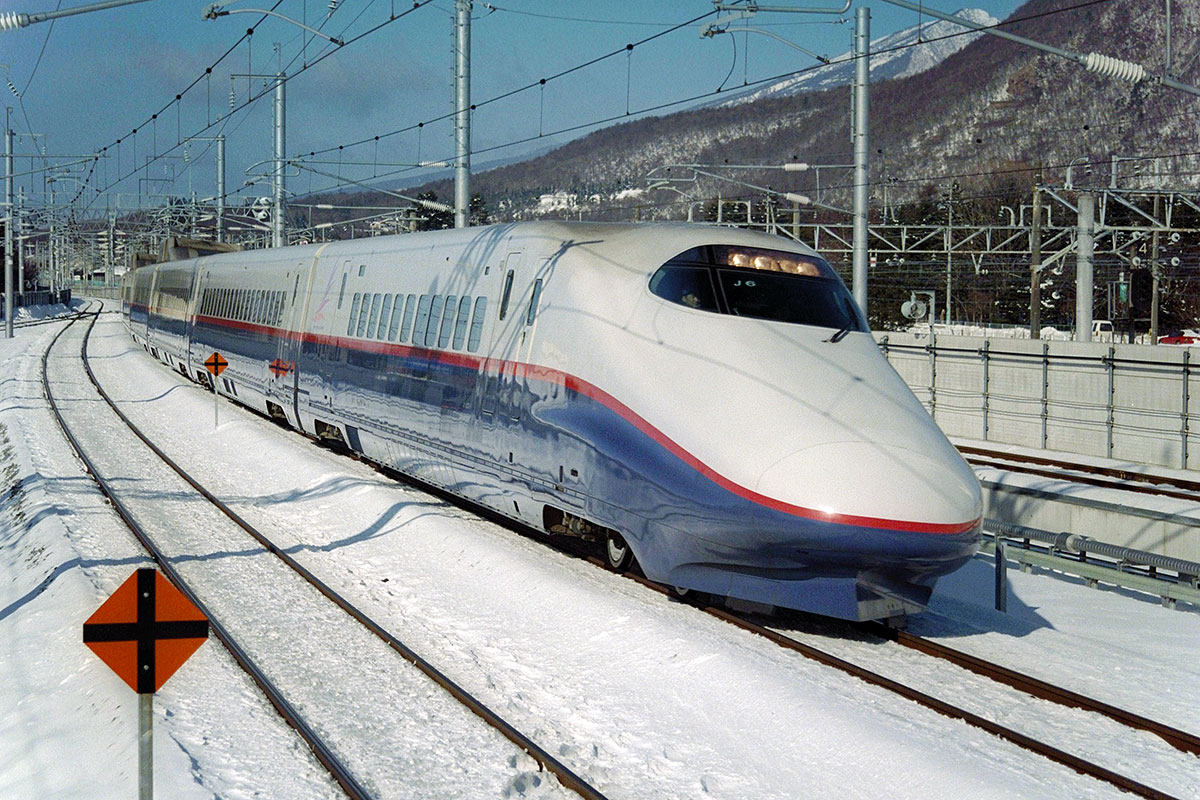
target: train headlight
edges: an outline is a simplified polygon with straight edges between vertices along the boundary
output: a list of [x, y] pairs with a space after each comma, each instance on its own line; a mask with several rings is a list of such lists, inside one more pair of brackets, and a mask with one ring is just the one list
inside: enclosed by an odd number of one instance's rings
[[728, 249], [725, 254], [725, 261], [727, 266], [813, 277], [821, 276], [819, 267], [811, 261], [799, 258], [792, 258], [780, 252], [755, 250], [740, 250]]

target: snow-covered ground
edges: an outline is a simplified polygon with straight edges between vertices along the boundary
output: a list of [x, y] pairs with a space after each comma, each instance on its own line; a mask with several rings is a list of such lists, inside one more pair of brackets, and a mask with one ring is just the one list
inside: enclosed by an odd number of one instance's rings
[[[115, 316], [99, 322], [91, 346], [98, 376], [150, 435], [252, 523], [274, 536], [310, 569], [612, 798], [973, 797], [1117, 797], [1118, 791], [801, 657], [378, 474], [231, 405], [221, 405], [219, 429], [213, 430], [211, 396], [132, 347]], [[0, 568], [8, 577], [0, 590], [0, 798], [111, 798], [132, 796], [136, 782], [135, 697], [80, 641], [81, 623], [145, 557], [106, 506], [53, 425], [38, 383], [40, 356], [58, 325], [23, 328], [0, 352]], [[1191, 707], [1200, 687], [1200, 614], [1164, 610], [1148, 597], [1082, 587], [1064, 579], [1010, 570], [1009, 615], [993, 612], [990, 562], [983, 558], [944, 582], [931, 613], [912, 622], [917, 632], [945, 638], [956, 646], [1196, 732]], [[208, 643], [156, 695], [156, 790], [162, 798], [337, 797], [337, 789], [214, 640]], [[461, 797], [559, 797], [563, 790], [535, 775], [485, 786], [449, 768], [438, 776], [411, 775], [387, 796], [426, 797], [450, 784]], [[1200, 761], [1165, 756], [1138, 737], [1117, 767], [1150, 784], [1159, 769], [1174, 772], [1166, 789], [1200, 796]], [[465, 745], [427, 724], [422, 737], [442, 741], [450, 763], [476, 757]], [[922, 680], [927, 666], [905, 666], [880, 645], [880, 659], [902, 679]], [[394, 754], [397, 771], [413, 741], [360, 741]], [[1077, 726], [1073, 718], [1046, 711], [1046, 729]]]

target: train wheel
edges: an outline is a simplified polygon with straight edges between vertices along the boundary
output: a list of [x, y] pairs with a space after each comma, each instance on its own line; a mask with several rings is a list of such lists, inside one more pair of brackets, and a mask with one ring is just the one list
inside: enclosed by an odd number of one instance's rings
[[625, 572], [630, 566], [633, 560], [631, 549], [620, 535], [614, 531], [608, 531], [606, 538], [605, 554], [609, 568], [617, 572]]

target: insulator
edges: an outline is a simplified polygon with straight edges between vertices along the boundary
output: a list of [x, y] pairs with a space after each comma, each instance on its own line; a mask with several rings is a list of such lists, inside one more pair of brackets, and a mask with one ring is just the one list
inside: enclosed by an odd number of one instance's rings
[[1136, 83], [1146, 78], [1146, 71], [1144, 67], [1135, 63], [1092, 52], [1085, 57], [1084, 65], [1087, 70], [1106, 76], [1117, 78]]
[[21, 14], [11, 12], [7, 13], [0, 13], [0, 31], [15, 30], [21, 27], [26, 27], [29, 23], [29, 18], [27, 14]]

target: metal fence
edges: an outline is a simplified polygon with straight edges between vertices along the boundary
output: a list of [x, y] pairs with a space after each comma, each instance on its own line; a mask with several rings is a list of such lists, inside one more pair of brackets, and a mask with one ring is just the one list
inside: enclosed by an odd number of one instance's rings
[[981, 337], [901, 333], [876, 333], [881, 349], [947, 435], [1181, 468], [1200, 466], [1200, 431], [1191, 419], [1200, 420], [1200, 393], [1190, 386], [1200, 367], [1190, 348], [1039, 340], [1000, 340]]

